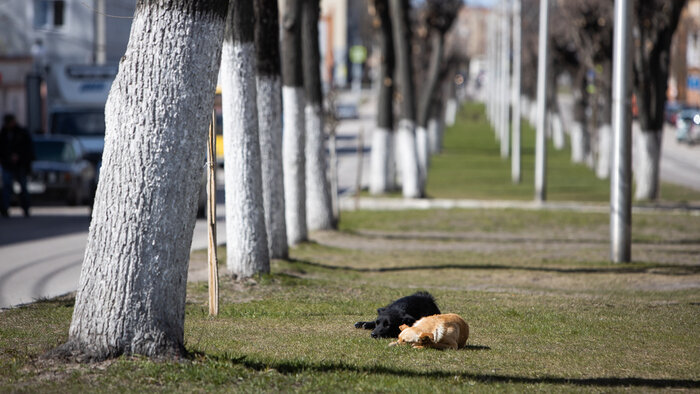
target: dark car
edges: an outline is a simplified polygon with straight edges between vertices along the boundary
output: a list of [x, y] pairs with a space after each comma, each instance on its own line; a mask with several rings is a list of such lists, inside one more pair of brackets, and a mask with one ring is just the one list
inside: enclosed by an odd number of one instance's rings
[[84, 149], [78, 140], [72, 136], [58, 135], [35, 135], [33, 140], [36, 159], [32, 165], [32, 171], [28, 180], [28, 189], [32, 195], [41, 199], [66, 201], [69, 205], [90, 204], [93, 200], [96, 181], [96, 169], [85, 157]]

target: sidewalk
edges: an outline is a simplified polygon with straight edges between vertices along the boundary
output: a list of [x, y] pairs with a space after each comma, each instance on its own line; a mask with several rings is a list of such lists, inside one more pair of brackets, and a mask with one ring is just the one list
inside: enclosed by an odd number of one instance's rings
[[[381, 197], [343, 197], [339, 199], [341, 211], [368, 210], [415, 210], [438, 209], [512, 209], [535, 210], [566, 211], [597, 213], [609, 213], [609, 206], [604, 204], [573, 202], [550, 202], [538, 203], [534, 201], [475, 200], [467, 199], [412, 199]], [[658, 206], [633, 206], [632, 210], [633, 214], [648, 213], [658, 213], [700, 216], [700, 206]]]

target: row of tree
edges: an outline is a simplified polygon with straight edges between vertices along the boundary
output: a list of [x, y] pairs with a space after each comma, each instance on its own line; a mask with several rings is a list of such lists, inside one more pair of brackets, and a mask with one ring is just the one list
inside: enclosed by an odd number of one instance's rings
[[[306, 240], [308, 231], [335, 227], [331, 205], [325, 157], [318, 41], [319, 0], [284, 0], [280, 24], [277, 0], [178, 0], [160, 1], [138, 0], [128, 46], [106, 104], [106, 135], [103, 162], [68, 341], [50, 353], [54, 356], [82, 360], [98, 360], [125, 354], [140, 354], [155, 357], [184, 355], [184, 312], [188, 264], [196, 211], [196, 203], [217, 76], [221, 65], [222, 101], [226, 174], [227, 267], [240, 278], [269, 271], [269, 258], [287, 257], [288, 246]], [[422, 98], [416, 115], [407, 0], [376, 0], [374, 7], [382, 51], [379, 126], [387, 130], [393, 129], [393, 97], [400, 106], [397, 139], [401, 149], [404, 195], [415, 198], [424, 195], [425, 158], [419, 168], [418, 153], [414, 129], [416, 119], [424, 129], [433, 104], [429, 98]], [[426, 88], [434, 93], [445, 68], [440, 66], [444, 37], [460, 1], [445, 2], [428, 0], [429, 33], [435, 37]], [[392, 91], [395, 72], [399, 90]]]
[[[375, 195], [390, 192], [396, 188], [398, 171], [403, 196], [407, 198], [420, 198], [425, 196], [425, 188], [430, 156], [439, 150], [446, 106], [454, 105], [453, 77], [467, 61], [466, 55], [454, 45], [446, 49], [446, 37], [462, 4], [460, 0], [427, 0], [421, 8], [412, 11], [408, 0], [374, 0], [370, 6], [370, 13], [377, 31], [377, 39], [380, 55], [378, 85], [377, 122], [372, 141], [370, 192]], [[394, 105], [398, 106], [398, 123], [394, 118]], [[419, 26], [414, 33], [410, 26]]]
[[[547, 110], [555, 146], [563, 147], [563, 131], [568, 131], [571, 140], [572, 161], [588, 163], [600, 178], [607, 178], [610, 173], [612, 151], [611, 147], [613, 28], [613, 2], [609, 0], [593, 0], [582, 2], [550, 0], [548, 77]], [[637, 108], [638, 126], [634, 134], [634, 159], [635, 199], [652, 200], [658, 198], [661, 139], [669, 73], [670, 51], [673, 36], [686, 0], [636, 0], [632, 2], [633, 12], [633, 81], [632, 85]], [[522, 3], [522, 71], [524, 75], [536, 75], [538, 60], [538, 39], [540, 0], [513, 0]], [[535, 124], [536, 78], [523, 78], [520, 85], [525, 106], [523, 114]], [[573, 106], [560, 106], [557, 99], [557, 81], [564, 75], [570, 82], [574, 102]], [[562, 118], [573, 119], [572, 123], [563, 125]], [[565, 110], [573, 111], [567, 117], [559, 116]]]

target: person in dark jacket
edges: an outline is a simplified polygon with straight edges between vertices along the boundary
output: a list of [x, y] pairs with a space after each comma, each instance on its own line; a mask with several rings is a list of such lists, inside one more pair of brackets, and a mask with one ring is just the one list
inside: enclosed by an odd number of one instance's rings
[[1, 217], [8, 217], [8, 210], [13, 190], [13, 181], [16, 180], [19, 184], [21, 189], [20, 198], [21, 205], [25, 216], [29, 216], [30, 201], [27, 186], [27, 177], [31, 170], [31, 164], [34, 159], [34, 153], [32, 140], [30, 135], [27, 130], [19, 126], [13, 114], [4, 115], [2, 128], [0, 130], [0, 164], [2, 167], [2, 177], [3, 183], [0, 210]]

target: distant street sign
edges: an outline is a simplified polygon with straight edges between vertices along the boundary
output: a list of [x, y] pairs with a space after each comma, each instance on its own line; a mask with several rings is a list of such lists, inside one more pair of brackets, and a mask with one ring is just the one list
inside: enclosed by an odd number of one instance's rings
[[693, 90], [700, 90], [700, 75], [691, 75], [687, 77], [687, 85], [688, 89]]
[[363, 46], [359, 45], [355, 45], [350, 48], [349, 53], [349, 57], [351, 62], [355, 64], [361, 64], [366, 60], [367, 56], [367, 49]]

